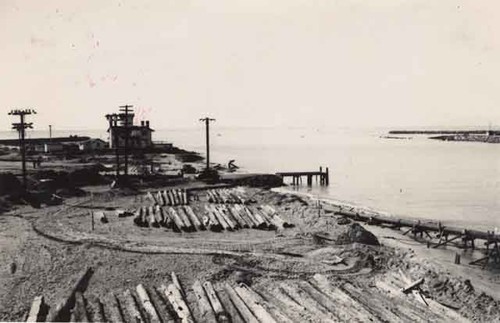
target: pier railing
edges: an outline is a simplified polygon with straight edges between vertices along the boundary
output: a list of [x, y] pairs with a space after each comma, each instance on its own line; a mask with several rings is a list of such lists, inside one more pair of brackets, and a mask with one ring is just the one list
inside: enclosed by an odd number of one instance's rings
[[279, 172], [275, 174], [285, 179], [286, 178], [292, 178], [292, 185], [298, 185], [302, 184], [302, 177], [306, 177], [307, 185], [310, 186], [313, 184], [313, 177], [317, 183], [319, 179], [319, 185], [325, 186], [329, 186], [329, 169], [327, 166], [324, 172], [321, 166], [318, 171], [313, 171], [291, 172]]

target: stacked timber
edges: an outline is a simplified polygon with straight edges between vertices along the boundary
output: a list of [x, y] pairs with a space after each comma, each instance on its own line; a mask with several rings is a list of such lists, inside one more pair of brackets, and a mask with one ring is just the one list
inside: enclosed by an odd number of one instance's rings
[[146, 192], [146, 200], [150, 202], [150, 203], [154, 205], [165, 206], [170, 206], [189, 205], [189, 200], [188, 195], [186, 190], [182, 189], [173, 189], [169, 190], [158, 191], [154, 193], [150, 192]]
[[158, 228], [162, 227], [179, 232], [183, 231], [188, 232], [208, 230], [218, 232], [223, 230], [230, 231], [235, 231], [240, 229], [249, 228], [264, 230], [274, 230], [278, 228], [288, 228], [294, 225], [284, 220], [274, 208], [268, 205], [257, 207], [251, 207], [239, 204], [222, 205], [206, 204], [204, 207], [204, 212], [195, 211], [192, 207], [188, 205], [172, 207], [157, 205], [144, 206], [137, 209], [134, 216], [133, 221], [137, 226]]
[[248, 204], [248, 201], [243, 194], [239, 191], [235, 189], [230, 190], [228, 189], [213, 189], [211, 190], [207, 190], [207, 198], [210, 203], [223, 204]]

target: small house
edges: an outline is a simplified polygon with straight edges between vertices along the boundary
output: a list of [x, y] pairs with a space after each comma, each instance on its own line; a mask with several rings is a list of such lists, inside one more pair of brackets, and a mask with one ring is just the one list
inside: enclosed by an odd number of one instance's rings
[[78, 145], [80, 151], [91, 151], [102, 150], [108, 147], [107, 142], [104, 141], [98, 138], [94, 138], [79, 143]]

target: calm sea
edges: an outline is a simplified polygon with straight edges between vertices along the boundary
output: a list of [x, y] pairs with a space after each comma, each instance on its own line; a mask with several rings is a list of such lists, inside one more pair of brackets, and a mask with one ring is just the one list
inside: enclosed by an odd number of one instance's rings
[[[500, 145], [479, 143], [449, 142], [430, 140], [422, 136], [415, 136], [410, 140], [386, 139], [379, 137], [387, 132], [383, 129], [368, 130], [305, 128], [222, 128], [215, 124], [211, 129], [211, 161], [224, 164], [233, 159], [245, 172], [267, 172], [316, 170], [321, 166], [330, 168], [330, 187], [302, 186], [297, 190], [319, 197], [365, 207], [393, 215], [437, 220], [488, 229], [500, 228]], [[201, 152], [205, 150], [204, 127], [200, 124], [199, 128], [163, 130], [157, 130], [154, 134], [154, 140], [169, 141], [180, 147]], [[86, 134], [106, 139], [105, 131], [82, 131], [78, 134]], [[68, 135], [70, 132], [54, 132], [54, 135]], [[32, 131], [31, 136], [35, 137], [39, 134]], [[8, 133], [1, 133], [2, 137], [7, 137]], [[15, 133], [9, 134], [15, 138]]]

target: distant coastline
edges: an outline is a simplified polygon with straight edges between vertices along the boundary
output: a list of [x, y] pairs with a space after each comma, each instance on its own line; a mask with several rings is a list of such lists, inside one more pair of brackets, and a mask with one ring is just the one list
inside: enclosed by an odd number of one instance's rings
[[[446, 141], [473, 142], [490, 143], [500, 143], [500, 131], [484, 130], [393, 130], [388, 133], [390, 135], [427, 135], [430, 139]], [[392, 138], [394, 137], [387, 136], [384, 138]]]

